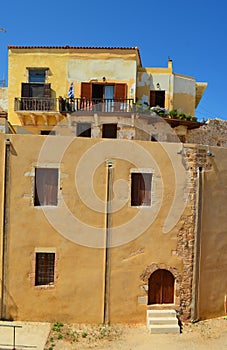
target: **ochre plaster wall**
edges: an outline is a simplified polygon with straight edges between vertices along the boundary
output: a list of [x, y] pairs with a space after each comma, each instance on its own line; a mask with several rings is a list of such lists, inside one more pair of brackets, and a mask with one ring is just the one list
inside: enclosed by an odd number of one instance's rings
[[195, 104], [196, 86], [195, 79], [188, 77], [187, 77], [180, 75], [174, 74], [174, 84], [173, 105], [173, 109], [177, 109], [179, 113], [180, 112], [184, 112], [186, 114], [190, 114], [194, 117], [195, 111]]
[[[188, 218], [193, 218], [193, 206], [190, 200], [181, 218], [167, 233], [162, 233], [166, 218], [176, 194], [174, 188], [175, 179], [173, 166], [163, 144], [147, 142], [135, 142], [120, 140], [103, 140], [72, 138], [65, 150], [60, 164], [59, 209], [51, 208], [45, 212], [40, 208], [34, 207], [32, 198], [34, 170], [45, 136], [11, 135], [11, 153], [10, 157], [11, 171], [9, 199], [10, 199], [9, 240], [7, 256], [8, 268], [6, 284], [7, 296], [7, 318], [20, 320], [78, 322], [99, 323], [103, 322], [104, 266], [105, 250], [100, 247], [90, 247], [93, 236], [98, 228], [100, 241], [104, 241], [106, 220], [105, 207], [107, 176], [106, 159], [114, 159], [113, 174], [114, 182], [118, 183], [117, 191], [117, 200], [112, 218], [113, 239], [123, 239], [123, 243], [110, 248], [110, 288], [109, 301], [111, 322], [145, 322], [147, 304], [138, 302], [140, 297], [146, 297], [147, 293], [143, 288], [144, 282], [142, 278], [150, 265], [165, 266], [176, 271], [183, 281], [184, 257], [178, 249], [178, 235]], [[140, 209], [130, 206], [129, 196], [130, 190], [130, 169], [139, 167], [144, 169], [150, 168], [154, 169], [152, 194], [153, 198], [153, 207]], [[47, 288], [34, 286], [34, 254], [36, 249], [55, 249], [57, 260], [55, 285]], [[57, 142], [63, 145], [68, 143], [68, 137], [51, 137], [49, 152], [45, 152], [39, 162], [40, 166], [50, 166], [58, 163]], [[92, 189], [101, 202], [100, 206], [88, 207], [89, 196], [82, 200], [77, 187], [79, 180], [75, 180], [77, 168], [83, 165], [82, 184], [85, 194], [92, 178]], [[85, 226], [84, 232], [74, 227], [69, 236], [70, 216], [58, 219], [64, 202], [74, 218], [79, 219]], [[151, 157], [152, 161], [134, 158], [138, 147]], [[180, 308], [181, 288], [178, 282], [173, 308]], [[136, 217], [140, 211], [151, 221], [147, 228], [141, 230], [145, 219]], [[171, 152], [177, 155], [179, 145], [172, 145]], [[47, 214], [52, 217], [56, 214], [54, 223], [47, 219]], [[89, 157], [89, 152], [97, 152], [97, 158]], [[116, 150], [123, 153], [126, 157], [120, 156], [116, 157]], [[135, 231], [135, 236], [131, 237], [130, 230]], [[86, 244], [77, 242], [86, 238]], [[131, 221], [133, 226], [126, 229]], [[186, 304], [190, 305], [190, 295]], [[93, 161], [98, 163], [94, 169]], [[131, 158], [127, 152], [131, 149]], [[124, 204], [121, 208], [122, 200]]]
[[97, 79], [98, 82], [103, 82], [103, 76], [108, 83], [115, 82], [126, 83], [128, 87], [128, 94], [127, 98], [131, 98], [135, 99], [135, 94], [136, 74], [138, 59], [135, 50], [104, 50], [89, 50], [89, 51], [77, 49], [55, 48], [38, 48], [34, 49], [24, 48], [17, 49], [11, 48], [8, 55], [9, 69], [8, 105], [9, 121], [14, 125], [20, 124], [19, 118], [14, 111], [14, 101], [15, 97], [21, 97], [21, 82], [28, 82], [27, 68], [31, 67], [42, 68], [49, 68], [49, 73], [47, 83], [51, 83], [52, 94], [52, 98], [57, 98], [60, 96], [67, 97], [68, 90], [71, 82], [74, 82], [74, 96], [80, 98], [81, 96], [81, 82], [88, 82], [93, 79]]
[[222, 148], [211, 147], [214, 157], [211, 157], [212, 168], [204, 173], [203, 205], [201, 246], [200, 295], [199, 299], [200, 309], [200, 317], [203, 319], [225, 315], [224, 304], [225, 295], [227, 295], [227, 281], [226, 277], [227, 261], [227, 256], [226, 252], [227, 244], [227, 208], [226, 204], [227, 192], [227, 150]]

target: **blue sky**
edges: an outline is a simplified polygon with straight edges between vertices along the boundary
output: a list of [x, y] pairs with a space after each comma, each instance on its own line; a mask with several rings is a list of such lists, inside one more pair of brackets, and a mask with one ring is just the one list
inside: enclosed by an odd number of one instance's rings
[[166, 1], [142, 0], [138, 1], [120, 0], [109, 2], [102, 0], [89, 0], [82, 2], [76, 1], [64, 2], [49, 0], [40, 0], [36, 3], [27, 0], [15, 1], [8, 2], [4, 1], [1, 5], [0, 26], [6, 29], [6, 33], [0, 31], [0, 80], [7, 76], [7, 46], [11, 45], [72, 46], [80, 46], [139, 47], [143, 66], [148, 67], [167, 67], [168, 55], [173, 61], [173, 68], [174, 72], [194, 77], [197, 81], [208, 82], [208, 87], [197, 109], [196, 114], [199, 119], [218, 118], [227, 119], [227, 109], [225, 103], [227, 99], [227, 70], [225, 66], [227, 62], [227, 47], [226, 43], [227, 25], [226, 17], [227, 3], [223, 0], [219, 0], [215, 2], [200, 0], [185, 1], [179, 0]]

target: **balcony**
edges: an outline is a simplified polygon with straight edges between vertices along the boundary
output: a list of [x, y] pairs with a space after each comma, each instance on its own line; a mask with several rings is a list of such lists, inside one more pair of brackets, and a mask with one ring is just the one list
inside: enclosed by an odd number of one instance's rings
[[96, 112], [131, 112], [133, 109], [133, 99], [126, 99], [122, 98], [118, 99], [94, 99], [78, 98], [72, 99], [59, 97], [58, 99], [54, 98], [45, 98], [23, 97], [18, 97], [20, 98], [15, 98], [14, 109], [17, 113], [22, 112], [38, 113], [41, 112], [54, 112], [63, 114], [77, 112], [77, 111]]

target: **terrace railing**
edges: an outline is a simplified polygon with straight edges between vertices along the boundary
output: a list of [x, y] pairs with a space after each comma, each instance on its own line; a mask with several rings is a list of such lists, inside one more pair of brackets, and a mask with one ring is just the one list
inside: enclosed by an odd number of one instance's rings
[[133, 99], [97, 99], [75, 98], [72, 99], [59, 97], [58, 99], [54, 98], [48, 98], [20, 97], [15, 99], [14, 111], [54, 111], [62, 113], [70, 113], [78, 111], [105, 112], [129, 112], [133, 110], [133, 106], [134, 102]]

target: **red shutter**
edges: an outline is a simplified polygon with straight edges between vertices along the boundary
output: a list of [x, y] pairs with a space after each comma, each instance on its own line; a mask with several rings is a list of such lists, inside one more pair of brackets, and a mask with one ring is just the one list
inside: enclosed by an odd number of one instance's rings
[[114, 98], [117, 99], [126, 99], [127, 97], [127, 85], [123, 83], [117, 83], [115, 84], [114, 93]]
[[92, 97], [92, 83], [83, 83], [85, 82], [81, 83], [81, 98], [91, 99]]

